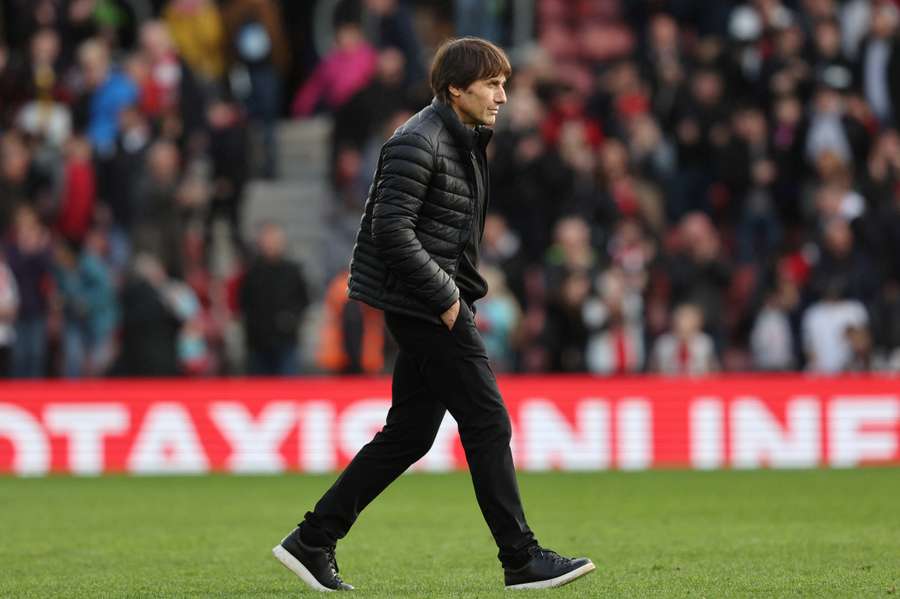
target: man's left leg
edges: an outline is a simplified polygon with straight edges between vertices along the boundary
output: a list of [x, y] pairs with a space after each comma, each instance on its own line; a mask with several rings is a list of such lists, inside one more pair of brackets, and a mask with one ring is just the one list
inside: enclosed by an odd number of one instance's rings
[[383, 428], [372, 441], [362, 448], [343, 472], [294, 531], [273, 549], [274, 556], [311, 587], [320, 590], [351, 588], [338, 578], [334, 548], [337, 541], [345, 536], [362, 510], [394, 480], [427, 452], [433, 442], [445, 412], [444, 406], [433, 400], [422, 379], [414, 355], [403, 351], [402, 346], [395, 365], [392, 388], [392, 405]]
[[385, 426], [370, 442], [361, 449], [300, 525], [302, 536], [309, 544], [332, 545], [345, 536], [362, 510], [389, 485], [430, 449], [445, 414], [445, 407], [435, 400], [422, 379], [414, 356], [401, 349], [395, 365], [392, 384], [392, 405], [388, 413]]

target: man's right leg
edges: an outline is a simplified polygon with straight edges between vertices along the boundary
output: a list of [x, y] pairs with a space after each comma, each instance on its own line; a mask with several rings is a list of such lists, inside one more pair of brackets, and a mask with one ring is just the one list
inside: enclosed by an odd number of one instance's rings
[[310, 545], [333, 545], [346, 534], [362, 510], [392, 482], [430, 449], [444, 416], [445, 408], [428, 389], [414, 355], [401, 349], [394, 368], [392, 387], [392, 404], [382, 431], [376, 434], [372, 441], [362, 448], [340, 476], [299, 526], [302, 539]]
[[503, 565], [506, 589], [535, 589], [556, 587], [573, 581], [594, 570], [594, 564], [587, 558], [567, 558], [539, 546], [526, 522], [520, 498], [510, 447], [511, 425], [472, 312], [464, 303], [461, 309], [452, 331], [437, 325], [431, 328], [421, 325], [409, 328], [405, 339], [396, 335], [400, 343], [416, 346], [423, 374], [428, 381], [438, 400], [444, 404], [457, 422], [461, 441], [466, 454], [477, 500], [499, 549], [498, 556]]

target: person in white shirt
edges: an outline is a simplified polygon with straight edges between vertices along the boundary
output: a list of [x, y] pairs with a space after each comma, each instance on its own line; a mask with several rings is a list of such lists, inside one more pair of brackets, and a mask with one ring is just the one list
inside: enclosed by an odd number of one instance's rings
[[850, 344], [846, 333], [849, 328], [868, 326], [868, 314], [863, 304], [857, 300], [843, 299], [843, 283], [839, 280], [833, 280], [827, 285], [822, 299], [810, 306], [803, 316], [802, 325], [803, 346], [806, 359], [806, 371], [824, 374], [834, 374], [842, 372], [848, 366], [852, 356]]
[[768, 292], [765, 303], [756, 318], [750, 336], [750, 346], [753, 364], [757, 370], [768, 371], [787, 371], [795, 368], [795, 346], [790, 317], [791, 312], [795, 309], [799, 301], [799, 295], [795, 284], [789, 281], [780, 281], [778, 286]]
[[672, 318], [672, 331], [661, 335], [655, 342], [651, 359], [651, 370], [670, 375], [684, 375], [699, 376], [706, 375], [719, 369], [711, 336], [702, 331], [703, 321], [702, 313], [698, 306], [691, 304], [682, 304], [674, 310]]
[[591, 373], [607, 375], [641, 372], [644, 360], [643, 300], [639, 292], [627, 285], [625, 275], [620, 269], [614, 268], [604, 273], [600, 280], [600, 297], [592, 297], [585, 302], [582, 315], [585, 325], [590, 332], [587, 344], [585, 360], [588, 369]]

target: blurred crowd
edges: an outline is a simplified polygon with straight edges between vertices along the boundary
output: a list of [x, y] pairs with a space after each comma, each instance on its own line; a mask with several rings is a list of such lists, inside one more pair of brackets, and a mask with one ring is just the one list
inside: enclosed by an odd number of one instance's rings
[[[34, 0], [5, 0], [0, 30], [0, 373], [17, 377], [290, 374], [300, 370], [380, 373], [393, 354], [380, 314], [346, 298], [347, 263], [380, 146], [398, 125], [431, 100], [426, 80], [430, 53], [446, 35], [479, 35], [509, 47], [514, 70], [490, 150], [492, 194], [480, 256], [490, 295], [477, 304], [477, 321], [497, 371], [702, 374], [718, 371], [900, 372], [900, 6], [893, 0], [534, 0], [534, 39], [513, 46], [517, 4], [510, 1], [343, 0], [333, 13], [332, 47], [320, 56], [313, 50], [312, 3], [266, 0]], [[328, 153], [331, 196], [324, 223], [328, 242], [315, 256], [289, 256], [285, 231], [275, 221], [262, 224], [245, 240], [241, 207], [249, 180], [279, 178], [278, 120], [325, 115], [333, 125]], [[298, 356], [300, 325], [312, 304], [321, 307], [309, 356]], [[318, 260], [328, 283], [316, 293], [302, 265]], [[238, 352], [228, 340], [235, 326], [241, 331]]]
[[[286, 256], [284, 233], [275, 222], [259, 226], [253, 243], [246, 243], [240, 229], [241, 205], [249, 179], [277, 177], [276, 126], [283, 113], [282, 91], [292, 53], [279, 4], [272, 0], [173, 0], [155, 3], [107, 0], [6, 0], [0, 23], [0, 229], [4, 236], [0, 266], [0, 372], [16, 377], [42, 377], [215, 375], [233, 372], [295, 373], [298, 326], [310, 300], [302, 268]], [[228, 330], [238, 322], [246, 344], [237, 354], [225, 352]]]
[[[478, 322], [498, 369], [531, 372], [588, 372], [605, 375], [647, 372], [698, 375], [715, 371], [807, 371], [827, 373], [900, 369], [900, 109], [900, 33], [897, 2], [882, 0], [711, 1], [535, 0], [535, 43], [514, 48], [509, 94], [490, 147], [492, 204], [483, 239], [482, 266], [492, 291], [478, 306]], [[336, 217], [335, 235], [349, 240], [382, 141], [422, 103], [408, 84], [402, 53], [372, 45], [372, 81], [353, 97], [325, 105], [335, 120], [333, 184], [347, 223]], [[455, 32], [509, 40], [510, 20], [490, 11], [497, 3], [457, 3]], [[346, 70], [335, 66], [330, 73], [341, 79]]]

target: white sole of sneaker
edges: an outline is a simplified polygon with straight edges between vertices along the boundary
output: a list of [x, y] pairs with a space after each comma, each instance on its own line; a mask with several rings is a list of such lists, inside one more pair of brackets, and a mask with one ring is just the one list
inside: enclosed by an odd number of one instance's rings
[[314, 590], [322, 592], [332, 592], [335, 590], [326, 587], [319, 583], [308, 569], [298, 560], [279, 544], [272, 549], [273, 556], [283, 565]]
[[541, 589], [553, 588], [565, 585], [597, 569], [592, 561], [582, 566], [561, 576], [552, 579], [506, 586], [505, 590], [518, 590]]

